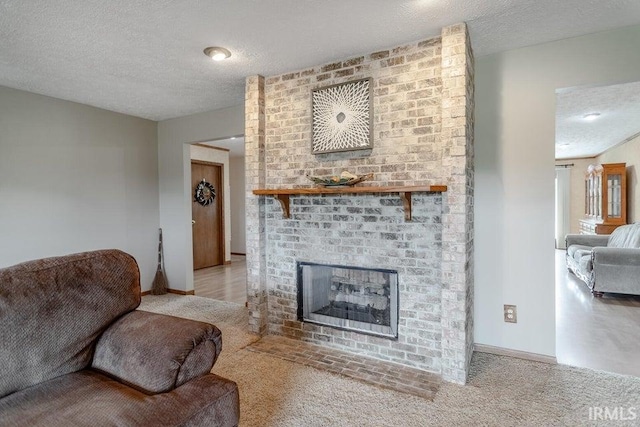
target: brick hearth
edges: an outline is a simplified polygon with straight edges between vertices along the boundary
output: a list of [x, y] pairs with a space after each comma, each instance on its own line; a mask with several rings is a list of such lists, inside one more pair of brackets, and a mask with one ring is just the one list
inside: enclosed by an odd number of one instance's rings
[[267, 336], [245, 348], [249, 350], [269, 354], [285, 360], [348, 377], [368, 384], [401, 392], [432, 400], [439, 389], [440, 381], [438, 376], [419, 370], [392, 363], [384, 362], [371, 358], [355, 355], [350, 353], [326, 348], [316, 345], [279, 336]]

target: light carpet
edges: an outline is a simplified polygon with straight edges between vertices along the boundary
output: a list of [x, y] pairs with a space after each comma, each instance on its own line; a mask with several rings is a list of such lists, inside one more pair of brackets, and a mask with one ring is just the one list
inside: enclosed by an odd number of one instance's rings
[[263, 353], [249, 351], [244, 348], [260, 338], [248, 331], [248, 316], [246, 308], [241, 305], [192, 296], [167, 295], [145, 296], [139, 309], [214, 323], [221, 329], [223, 336], [223, 350], [212, 372], [237, 382], [241, 399], [241, 426], [306, 426], [408, 426], [514, 426], [566, 426], [603, 425], [603, 420], [590, 420], [590, 408], [609, 408], [628, 418], [637, 413], [636, 420], [618, 421], [610, 425], [640, 425], [640, 378], [619, 375], [561, 365], [553, 365], [475, 352], [472, 362], [469, 383], [465, 386], [443, 383], [434, 400], [430, 401], [400, 392], [382, 389], [334, 374], [280, 359]]

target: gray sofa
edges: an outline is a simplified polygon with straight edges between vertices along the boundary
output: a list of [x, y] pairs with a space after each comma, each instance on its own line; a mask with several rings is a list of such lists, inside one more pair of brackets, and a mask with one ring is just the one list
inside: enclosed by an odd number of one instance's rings
[[566, 236], [566, 254], [567, 266], [574, 274], [585, 282], [595, 296], [600, 296], [604, 293], [616, 293], [640, 295], [640, 222], [619, 227], [610, 235], [592, 235], [570, 234]]
[[135, 310], [141, 299], [138, 266], [133, 258], [121, 251], [105, 250], [29, 262], [0, 270], [0, 426], [237, 426], [239, 418], [238, 388], [235, 383], [209, 373], [221, 350], [221, 331], [216, 327], [206, 323]]

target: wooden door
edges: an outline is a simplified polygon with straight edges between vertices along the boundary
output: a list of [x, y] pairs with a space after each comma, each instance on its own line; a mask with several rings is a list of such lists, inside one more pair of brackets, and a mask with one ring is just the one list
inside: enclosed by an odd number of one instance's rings
[[[222, 165], [198, 161], [191, 161], [192, 218], [193, 250], [193, 258], [194, 270], [224, 264], [224, 229], [223, 206], [223, 182]], [[207, 188], [213, 188], [214, 199], [210, 204], [204, 205], [196, 201], [196, 189], [203, 179], [208, 183]]]

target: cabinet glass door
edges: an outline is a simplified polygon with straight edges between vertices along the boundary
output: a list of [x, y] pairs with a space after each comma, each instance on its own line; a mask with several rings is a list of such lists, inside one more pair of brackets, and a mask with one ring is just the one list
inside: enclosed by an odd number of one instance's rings
[[596, 179], [596, 216], [599, 218], [603, 217], [602, 216], [602, 209], [603, 211], [602, 202], [602, 176], [597, 174]]
[[589, 180], [589, 215], [594, 217], [595, 213], [595, 179], [596, 178], [592, 177]]
[[584, 208], [584, 212], [587, 217], [590, 213], [589, 207], [590, 205], [590, 197], [589, 180], [585, 180], [585, 189]]
[[622, 210], [621, 178], [621, 174], [613, 174], [607, 176], [607, 194], [608, 198], [607, 209], [608, 216], [611, 218], [620, 218]]

